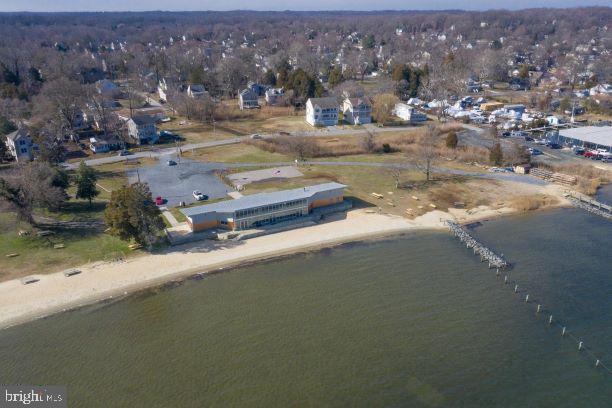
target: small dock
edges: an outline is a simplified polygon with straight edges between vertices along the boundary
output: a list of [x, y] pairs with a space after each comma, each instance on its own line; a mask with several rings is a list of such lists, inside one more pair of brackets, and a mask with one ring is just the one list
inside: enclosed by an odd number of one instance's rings
[[463, 243], [469, 248], [473, 249], [474, 253], [479, 255], [482, 262], [488, 262], [489, 268], [493, 268], [502, 269], [508, 267], [509, 263], [503, 259], [503, 256], [497, 254], [469, 234], [466, 229], [465, 229], [454, 221], [446, 220], [445, 223], [451, 232]]
[[575, 207], [580, 208], [584, 210], [607, 219], [612, 220], [612, 206], [602, 203], [587, 196], [574, 192], [566, 192], [566, 196], [569, 200]]

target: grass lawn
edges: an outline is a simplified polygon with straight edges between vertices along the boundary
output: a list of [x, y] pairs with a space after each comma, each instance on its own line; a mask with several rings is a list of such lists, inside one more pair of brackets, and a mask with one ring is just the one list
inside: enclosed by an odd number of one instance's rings
[[252, 145], [243, 143], [229, 145], [184, 152], [184, 157], [191, 159], [208, 162], [247, 163], [285, 162], [294, 160], [294, 158], [278, 153], [270, 153], [262, 150]]
[[[43, 274], [55, 272], [92, 261], [114, 259], [134, 252], [129, 250], [128, 243], [99, 231], [73, 230], [55, 229], [53, 235], [42, 237], [37, 236], [28, 225], [17, 221], [14, 213], [0, 213], [0, 281], [25, 276], [31, 274]], [[63, 215], [56, 217], [65, 220], [72, 219], [84, 219], [87, 210], [78, 211], [73, 207], [68, 206]], [[29, 236], [18, 236], [19, 230], [30, 231]], [[92, 214], [99, 214], [101, 206], [94, 206]], [[66, 248], [54, 249], [53, 244], [63, 244]], [[20, 254], [14, 257], [5, 257], [14, 253]]]
[[[411, 217], [421, 215], [434, 209], [430, 204], [435, 204], [435, 209], [446, 210], [458, 201], [464, 202], [468, 208], [487, 203], [482, 195], [473, 193], [476, 186], [480, 183], [489, 183], [489, 180], [474, 180], [466, 177], [450, 176], [440, 176], [434, 181], [426, 183], [424, 174], [415, 170], [406, 170], [401, 172], [400, 181], [401, 188], [395, 189], [395, 179], [389, 169], [354, 166], [327, 166], [307, 165], [299, 168], [304, 173], [304, 177], [261, 183], [255, 183], [247, 185], [244, 194], [251, 194], [295, 188], [332, 181], [340, 182], [348, 186], [346, 193], [347, 197], [353, 200], [356, 207], [377, 206], [384, 212], [398, 215]], [[382, 194], [382, 199], [374, 197], [372, 193]], [[412, 196], [418, 197], [416, 201]]]

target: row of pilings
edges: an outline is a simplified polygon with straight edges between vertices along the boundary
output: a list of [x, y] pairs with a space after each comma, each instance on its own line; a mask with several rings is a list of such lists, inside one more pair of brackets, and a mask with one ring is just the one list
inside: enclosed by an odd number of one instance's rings
[[[510, 278], [506, 270], [503, 275], [503, 282], [504, 286], [510, 288], [517, 298], [533, 309], [536, 316], [542, 316], [545, 323], [550, 327], [558, 330], [561, 337], [575, 342], [578, 351], [587, 355], [591, 358], [596, 368], [600, 368], [609, 374], [612, 374], [612, 369], [604, 364], [601, 355], [587, 346], [582, 339], [574, 335], [562, 321], [554, 317], [551, 311], [545, 308], [541, 300], [530, 295], [528, 290], [519, 285], [517, 281]], [[509, 263], [500, 255], [496, 254], [469, 234], [466, 229], [461, 226], [454, 221], [446, 220], [445, 223], [453, 234], [463, 243], [469, 248], [473, 249], [475, 254], [480, 255], [482, 261], [489, 261], [489, 268], [495, 268], [497, 277], [501, 279], [501, 270], [509, 266]]]
[[612, 221], [612, 213], [606, 210], [602, 207], [594, 204], [577, 199], [573, 197], [568, 197], [569, 201], [571, 202], [574, 207], [580, 208], [584, 210]]
[[467, 248], [471, 248], [475, 254], [479, 255], [482, 262], [488, 262], [489, 268], [494, 268], [501, 269], [509, 266], [508, 262], [503, 259], [503, 256], [497, 254], [473, 237], [460, 225], [450, 220], [446, 220], [445, 223], [449, 229], [461, 242], [465, 244]]

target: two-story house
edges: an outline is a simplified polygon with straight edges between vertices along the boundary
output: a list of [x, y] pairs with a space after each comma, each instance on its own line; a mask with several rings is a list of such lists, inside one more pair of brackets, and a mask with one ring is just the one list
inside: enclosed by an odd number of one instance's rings
[[311, 98], [307, 101], [306, 108], [306, 122], [313, 126], [333, 126], [338, 124], [339, 110], [340, 109], [338, 101], [335, 97], [325, 97], [321, 98]]
[[204, 85], [198, 84], [192, 84], [188, 86], [187, 91], [187, 95], [192, 98], [197, 99], [203, 98], [208, 93], [205, 89]]
[[404, 103], [397, 103], [393, 111], [394, 114], [401, 119], [413, 123], [422, 122], [427, 121], [427, 114], [417, 111], [415, 108]]
[[159, 139], [159, 135], [155, 126], [156, 120], [154, 117], [148, 116], [135, 116], [127, 121], [128, 134], [131, 140], [140, 145], [147, 144], [155, 144]]
[[14, 131], [6, 136], [6, 143], [9, 152], [14, 158], [17, 163], [22, 162], [31, 161], [35, 155], [33, 153], [35, 146], [28, 130], [25, 126], [19, 126], [18, 130]]
[[241, 110], [248, 109], [254, 109], [260, 107], [258, 101], [258, 95], [250, 89], [244, 89], [239, 94], [239, 105]]
[[343, 105], [343, 111], [344, 121], [350, 124], [357, 125], [371, 123], [372, 109], [372, 103], [368, 97], [359, 97], [357, 98], [345, 98]]

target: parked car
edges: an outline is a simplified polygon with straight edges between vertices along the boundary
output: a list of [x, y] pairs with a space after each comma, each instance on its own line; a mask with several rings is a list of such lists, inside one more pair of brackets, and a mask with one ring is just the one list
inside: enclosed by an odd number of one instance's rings
[[501, 133], [501, 136], [504, 137], [509, 137], [511, 136], [511, 132], [505, 131]]
[[577, 155], [583, 155], [585, 154], [585, 150], [584, 148], [575, 146], [573, 149], [574, 153]]
[[510, 133], [511, 138], [512, 137], [524, 137], [528, 136], [528, 133], [524, 131], [516, 130], [512, 131]]
[[133, 154], [127, 150], [123, 150], [118, 153], [118, 156], [127, 156]]
[[177, 162], [173, 160], [168, 160], [167, 163], [168, 166], [173, 166], [177, 165]]
[[534, 140], [535, 139], [529, 136], [526, 136], [524, 137], [525, 141], [529, 142], [533, 142]]
[[159, 206], [163, 205], [165, 200], [160, 196], [157, 196], [155, 200], [155, 204]]
[[536, 139], [534, 143], [538, 145], [546, 145], [548, 142], [548, 140], [544, 139]]
[[535, 148], [529, 147], [531, 148], [528, 148], [529, 153], [534, 156], [537, 155], [541, 155], [542, 153], [542, 151], [536, 148]]
[[193, 197], [198, 201], [203, 201], [208, 200], [209, 197], [206, 195], [197, 190], [196, 190], [194, 191], [193, 192]]
[[584, 153], [584, 157], [587, 158], [594, 160], [596, 160], [600, 158], [600, 157], [597, 151], [593, 150], [589, 150]]
[[253, 134], [249, 137], [252, 139], [262, 139], [262, 136], [258, 134]]
[[608, 157], [603, 157], [602, 160], [603, 163], [612, 163], [612, 156], [606, 156]]
[[561, 149], [562, 146], [560, 144], [556, 143], [549, 142], [545, 145], [548, 147], [552, 149]]

